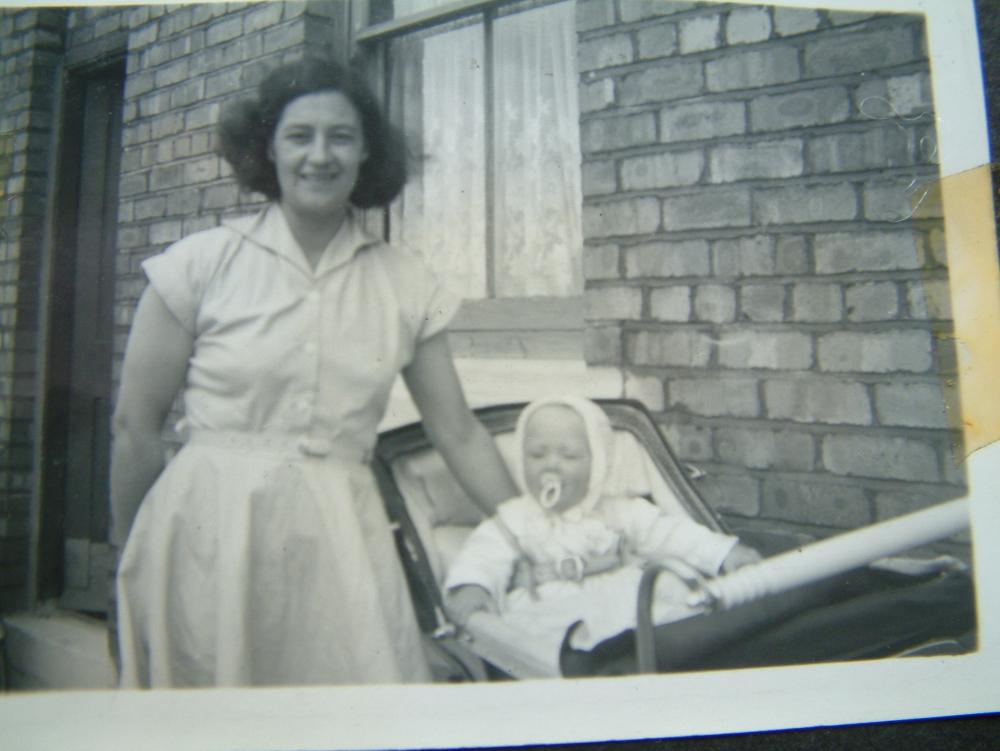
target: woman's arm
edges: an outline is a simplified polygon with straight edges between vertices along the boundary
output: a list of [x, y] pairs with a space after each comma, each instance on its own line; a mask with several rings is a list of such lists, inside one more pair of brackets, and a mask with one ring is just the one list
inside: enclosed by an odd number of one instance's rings
[[165, 448], [161, 436], [164, 421], [181, 386], [193, 348], [193, 338], [180, 324], [152, 287], [148, 287], [141, 297], [132, 326], [126, 349], [117, 403], [112, 423], [113, 439], [111, 465], [111, 511], [112, 519], [111, 544], [121, 549], [124, 545], [141, 501], [163, 468]]
[[451, 356], [446, 335], [443, 331], [420, 343], [411, 364], [403, 371], [404, 379], [422, 418], [425, 429], [431, 441], [440, 452], [449, 468], [470, 497], [487, 515], [491, 515], [498, 503], [517, 495], [517, 490], [489, 432], [480, 424], [467, 405]]

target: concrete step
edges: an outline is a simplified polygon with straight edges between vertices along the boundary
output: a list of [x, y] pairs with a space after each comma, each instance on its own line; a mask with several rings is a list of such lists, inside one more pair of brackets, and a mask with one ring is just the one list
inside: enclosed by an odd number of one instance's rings
[[2, 625], [5, 633], [2, 646], [9, 690], [111, 689], [116, 686], [116, 674], [108, 649], [106, 626], [103, 622], [73, 613], [59, 611], [49, 614], [27, 613], [4, 616]]

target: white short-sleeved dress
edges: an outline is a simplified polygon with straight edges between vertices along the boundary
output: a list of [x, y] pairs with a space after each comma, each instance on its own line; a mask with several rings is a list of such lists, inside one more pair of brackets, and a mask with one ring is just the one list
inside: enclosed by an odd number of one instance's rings
[[185, 420], [191, 435], [143, 500], [122, 556], [117, 585], [123, 686], [275, 685], [395, 682], [429, 680], [416, 622], [383, 507], [368, 462], [393, 382], [420, 342], [442, 330], [459, 306], [418, 258], [369, 237], [351, 215], [312, 270], [277, 205], [262, 212], [186, 238], [143, 265], [150, 283], [195, 341], [184, 390]]

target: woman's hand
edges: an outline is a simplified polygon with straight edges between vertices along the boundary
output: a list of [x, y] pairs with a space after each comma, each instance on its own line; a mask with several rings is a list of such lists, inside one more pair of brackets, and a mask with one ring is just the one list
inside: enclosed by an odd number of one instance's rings
[[489, 592], [484, 587], [473, 584], [457, 586], [445, 594], [445, 608], [451, 621], [459, 626], [464, 626], [473, 612], [484, 611], [496, 614], [498, 610], [497, 606]]
[[721, 569], [723, 573], [730, 573], [742, 567], [756, 563], [762, 560], [762, 557], [758, 551], [739, 542], [730, 552], [724, 560]]

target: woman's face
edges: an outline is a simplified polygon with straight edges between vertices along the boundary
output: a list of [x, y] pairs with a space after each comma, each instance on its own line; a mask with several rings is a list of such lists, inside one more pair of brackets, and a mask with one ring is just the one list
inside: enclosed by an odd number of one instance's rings
[[523, 458], [525, 479], [529, 491], [536, 499], [540, 497], [545, 476], [551, 474], [558, 478], [561, 489], [558, 502], [550, 509], [559, 512], [574, 506], [586, 496], [589, 484], [591, 465], [591, 454], [583, 420], [575, 410], [561, 405], [548, 405], [540, 408], [532, 414], [525, 427]]
[[339, 91], [322, 91], [301, 96], [289, 102], [285, 107], [275, 128], [268, 154], [275, 166], [283, 206], [296, 214], [329, 216], [345, 208], [356, 183], [360, 166], [368, 156], [360, 116], [351, 101]]

